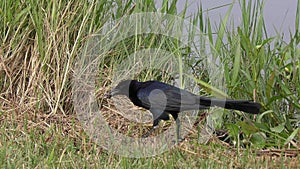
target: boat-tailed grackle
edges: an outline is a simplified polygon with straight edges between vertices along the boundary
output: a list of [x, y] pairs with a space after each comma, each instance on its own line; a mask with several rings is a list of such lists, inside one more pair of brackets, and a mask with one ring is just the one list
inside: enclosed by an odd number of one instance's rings
[[160, 120], [169, 120], [169, 114], [171, 114], [176, 121], [176, 129], [177, 139], [180, 139], [179, 130], [180, 122], [178, 118], [178, 113], [182, 111], [190, 110], [194, 110], [207, 109], [213, 106], [221, 107], [227, 109], [239, 110], [248, 113], [254, 114], [258, 114], [260, 110], [261, 105], [258, 103], [246, 100], [239, 100], [221, 99], [199, 96], [187, 91], [165, 83], [157, 81], [151, 81], [141, 82], [134, 80], [124, 80], [119, 83], [108, 95], [109, 97], [117, 95], [124, 95], [128, 97], [134, 105], [145, 108], [151, 112], [153, 116], [153, 126], [150, 131], [143, 136], [146, 137], [150, 135], [158, 125]]

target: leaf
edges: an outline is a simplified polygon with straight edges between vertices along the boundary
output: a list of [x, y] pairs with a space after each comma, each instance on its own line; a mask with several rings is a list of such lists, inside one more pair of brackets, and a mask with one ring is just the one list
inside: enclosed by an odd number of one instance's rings
[[269, 132], [270, 130], [266, 123], [262, 123], [254, 122], [255, 126], [261, 131], [265, 131]]
[[269, 111], [266, 111], [261, 114], [257, 116], [257, 120], [255, 120], [259, 123], [263, 123], [260, 121], [262, 121], [262, 117], [273, 112], [272, 110], [267, 110]]
[[239, 133], [239, 127], [235, 124], [227, 124], [225, 125], [229, 132], [229, 135], [235, 139], [236, 140], [237, 140]]
[[266, 92], [266, 96], [269, 100], [270, 99], [272, 90], [273, 90], [274, 80], [275, 75], [275, 71], [273, 71], [270, 76], [269, 80], [267, 81]]
[[236, 48], [234, 62], [232, 71], [233, 73], [232, 72], [231, 86], [235, 86], [233, 85], [238, 83], [236, 83], [238, 76], [238, 74], [240, 70], [241, 54], [241, 49], [239, 40], [238, 40]]
[[292, 140], [293, 140], [296, 135], [299, 131], [300, 128], [297, 128], [297, 129], [293, 131], [291, 135], [288, 137], [284, 143], [284, 145], [285, 145], [291, 141]]
[[270, 128], [271, 131], [273, 132], [280, 133], [284, 130], [285, 126], [285, 123], [282, 123], [278, 125], [278, 126]]
[[215, 44], [215, 49], [219, 52], [217, 53], [221, 53], [221, 49], [223, 41], [224, 35], [226, 31], [226, 26], [228, 21], [231, 14], [231, 13], [233, 6], [233, 2], [229, 7], [228, 11], [226, 13], [225, 17], [223, 18], [221, 23], [220, 24], [219, 29], [217, 35], [216, 43]]
[[[201, 85], [205, 91], [212, 94], [217, 97], [222, 97], [220, 98], [228, 97], [228, 95], [222, 91], [216, 88], [201, 80], [193, 77], [191, 75], [190, 77], [194, 79], [194, 81], [195, 81]], [[190, 75], [186, 75], [188, 76]]]
[[244, 133], [249, 136], [251, 134], [258, 132], [259, 130], [256, 126], [245, 123], [247, 122], [240, 121], [237, 123], [241, 128], [243, 133]]
[[256, 132], [258, 133], [254, 133], [251, 137], [250, 140], [252, 143], [253, 144], [256, 146], [260, 147], [264, 147], [264, 146], [266, 142], [266, 138], [267, 138], [265, 133], [261, 132]]

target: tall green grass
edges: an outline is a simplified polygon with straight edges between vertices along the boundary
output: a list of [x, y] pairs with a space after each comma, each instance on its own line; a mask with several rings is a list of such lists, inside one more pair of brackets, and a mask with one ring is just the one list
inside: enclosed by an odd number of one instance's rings
[[[269, 37], [266, 29], [265, 22], [263, 17], [264, 1], [249, 1], [242, 0], [238, 1], [242, 15], [241, 25], [236, 26], [230, 19], [232, 5], [229, 6], [228, 11], [216, 29], [213, 28], [209, 18], [203, 18], [203, 14], [197, 13], [198, 18], [193, 19], [200, 23], [200, 29], [208, 34], [210, 41], [213, 45], [214, 56], [220, 59], [224, 67], [224, 76], [228, 95], [232, 98], [237, 99], [248, 99], [257, 101], [262, 103], [262, 114], [255, 117], [239, 118], [239, 115], [225, 114], [225, 118], [223, 122], [228, 128], [232, 137], [240, 141], [256, 143], [255, 146], [262, 147], [285, 147], [291, 144], [295, 146], [296, 136], [298, 132], [299, 116], [299, 87], [298, 89], [299, 77], [297, 75], [299, 71], [299, 56], [297, 46], [299, 46], [298, 32], [299, 20], [299, 14], [298, 10], [295, 18], [296, 32], [290, 36], [290, 42], [284, 42], [280, 35]], [[241, 132], [244, 136], [243, 139], [239, 138]], [[213, 89], [213, 86], [208, 86], [204, 83], [206, 87]], [[199, 77], [199, 83], [203, 79]], [[206, 24], [201, 23], [206, 20]]]
[[[235, 99], [249, 99], [262, 103], [262, 114], [255, 116], [246, 115], [240, 112], [226, 112], [218, 123], [219, 128], [228, 130], [233, 143], [236, 143], [234, 148], [247, 147], [246, 151], [235, 150], [229, 153], [227, 148], [215, 141], [210, 145], [199, 145], [196, 140], [196, 133], [191, 133], [191, 139], [168, 152], [151, 159], [129, 159], [110, 154], [96, 145], [84, 132], [73, 110], [71, 95], [72, 80], [76, 57], [80, 57], [80, 50], [92, 33], [100, 31], [104, 24], [111, 21], [133, 13], [146, 12], [162, 12], [181, 16], [185, 16], [186, 8], [181, 14], [177, 14], [176, 1], [163, 0], [161, 9], [156, 9], [154, 1], [149, 0], [143, 1], [98, 1], [94, 0], [72, 1], [58, 0], [54, 1], [44, 0], [36, 1], [6, 0], [0, 2], [0, 117], [1, 121], [0, 136], [0, 164], [2, 168], [81, 167], [141, 168], [150, 167], [203, 167], [234, 167], [247, 168], [254, 165], [258, 167], [278, 167], [277, 163], [284, 166], [285, 158], [279, 158], [279, 162], [274, 162], [260, 158], [256, 158], [252, 150], [256, 148], [299, 148], [299, 139], [300, 107], [299, 98], [300, 92], [299, 47], [300, 37], [299, 30], [300, 2], [298, 1], [297, 11], [295, 19], [295, 32], [291, 32], [289, 42], [285, 42], [280, 34], [274, 37], [269, 37], [266, 28], [263, 16], [264, 2], [258, 0], [248, 1], [242, 0], [238, 1], [242, 14], [242, 21], [240, 25], [231, 22], [230, 18], [232, 5], [216, 29], [211, 23], [201, 5], [197, 14], [190, 18], [192, 23], [208, 36], [214, 56], [224, 65], [224, 77], [227, 91], [211, 86], [208, 72], [201, 70], [202, 66], [200, 60], [189, 60], [190, 52], [189, 48], [182, 50], [176, 40], [151, 34], [135, 36], [119, 43], [110, 54], [103, 59], [99, 67], [99, 91], [101, 96], [108, 88], [115, 62], [121, 62], [129, 54], [144, 47], [156, 47], [166, 50], [175, 50], [179, 56], [184, 58], [185, 64], [193, 66], [195, 81], [206, 90], [200, 90], [201, 94], [212, 94], [218, 89]], [[142, 79], [155, 78], [166, 82], [171, 78], [167, 76], [161, 76], [161, 72], [153, 69], [140, 74], [137, 78]], [[191, 28], [191, 38], [194, 32]]]

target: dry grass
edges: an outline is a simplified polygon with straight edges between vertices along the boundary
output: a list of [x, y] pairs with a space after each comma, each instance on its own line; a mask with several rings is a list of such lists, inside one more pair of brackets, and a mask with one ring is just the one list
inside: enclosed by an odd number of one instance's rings
[[[227, 67], [226, 78], [230, 83], [230, 94], [236, 98], [246, 97], [252, 94], [253, 89], [257, 89], [257, 99], [264, 103], [263, 108], [270, 111], [261, 118], [261, 123], [269, 128], [279, 129], [275, 126], [284, 123], [283, 138], [282, 133], [267, 131], [269, 141], [286, 149], [256, 149], [252, 147], [242, 148], [230, 145], [214, 137], [206, 144], [199, 144], [197, 127], [202, 125], [205, 113], [198, 118], [185, 140], [169, 151], [152, 158], [131, 159], [111, 154], [95, 143], [86, 133], [82, 124], [77, 119], [74, 111], [71, 92], [73, 72], [76, 57], [80, 57], [81, 47], [92, 32], [97, 32], [108, 20], [119, 18], [132, 12], [137, 8], [145, 10], [151, 7], [152, 1], [135, 4], [130, 1], [124, 3], [114, 4], [108, 1], [93, 2], [89, 1], [12, 1], [8, 0], [0, 2], [0, 37], [0, 168], [129, 168], [266, 168], [299, 168], [299, 149], [290, 149], [284, 143], [294, 130], [287, 119], [294, 119], [292, 115], [299, 110], [298, 94], [299, 74], [299, 59], [297, 50], [298, 34], [293, 37], [290, 44], [278, 43], [275, 50], [270, 50], [268, 45], [271, 40], [267, 40], [262, 44], [256, 39], [263, 39], [262, 22], [256, 23], [257, 18], [247, 17], [251, 12], [243, 11], [243, 17], [250, 19], [245, 21], [238, 33], [229, 33], [222, 25], [217, 33], [222, 41], [224, 34], [228, 37], [229, 44], [219, 41], [215, 44], [217, 55], [224, 56], [225, 64], [230, 66], [234, 61], [231, 56], [245, 61], [233, 68]], [[103, 115], [111, 127], [126, 136], [139, 137], [151, 128], [152, 123], [150, 113], [133, 106], [127, 102], [122, 103], [124, 111], [118, 111], [111, 100], [102, 99], [104, 94], [108, 89], [108, 83], [113, 71], [113, 64], [120, 55], [125, 57], [127, 48], [134, 47], [134, 43], [115, 52], [111, 58], [107, 57], [100, 66], [100, 71], [97, 94]], [[165, 131], [173, 124], [174, 120], [160, 124], [160, 128], [150, 136], [154, 136]], [[212, 40], [213, 35], [210, 25], [205, 28]], [[256, 76], [260, 69], [265, 71], [265, 77]], [[240, 39], [241, 43], [237, 46], [230, 40]], [[177, 10], [164, 8], [164, 13]], [[254, 34], [250, 34], [248, 30], [259, 30]], [[293, 60], [292, 64], [286, 64], [286, 60]], [[245, 60], [243, 53], [250, 54]], [[202, 23], [203, 19], [199, 10], [199, 17]], [[258, 27], [249, 27], [256, 24]], [[229, 120], [236, 117], [228, 117]], [[235, 47], [243, 50], [236, 50]]]
[[[152, 160], [165, 165], [168, 165], [173, 158], [178, 158], [179, 161], [183, 160], [188, 161], [189, 165], [178, 162], [173, 166], [186, 168], [187, 166], [200, 167], [203, 165], [203, 161], [207, 160], [209, 164], [216, 167], [226, 166], [230, 168], [250, 168], [254, 165], [261, 166], [258, 168], [279, 168], [283, 167], [292, 168], [299, 168], [299, 150], [251, 150], [241, 148], [237, 149], [227, 143], [220, 140], [216, 137], [212, 137], [206, 145], [197, 143], [197, 131], [195, 130], [186, 136], [184, 141], [179, 143], [176, 147]], [[34, 131], [33, 137], [45, 137], [44, 139], [46, 144], [57, 144], [59, 140], [71, 140], [76, 148], [75, 154], [82, 153], [83, 158], [88, 158], [88, 163], [92, 166], [97, 166], [94, 160], [98, 160], [94, 155], [103, 156], [106, 152], [84, 134], [84, 130], [78, 120], [72, 115], [65, 115], [58, 113], [50, 115], [27, 110], [25, 111], [17, 111], [1, 115], [1, 125], [5, 126], [5, 130], [8, 134], [13, 131], [19, 133], [24, 133], [22, 135], [32, 135], [31, 132]], [[122, 116], [122, 112], [116, 111], [108, 100], [102, 108], [103, 115], [112, 128], [125, 135], [135, 137], [139, 137], [150, 128], [152, 122], [144, 124], [133, 122]], [[161, 123], [161, 128], [151, 135], [153, 136], [164, 131], [175, 121], [172, 120], [168, 123]], [[115, 166], [120, 159], [116, 156], [109, 156], [110, 161], [108, 165]], [[15, 133], [13, 136], [9, 136], [9, 140], [17, 140], [21, 136]], [[61, 157], [66, 153], [71, 153], [67, 150], [57, 150]], [[133, 106], [128, 110], [138, 111], [142, 111]], [[200, 119], [194, 124], [201, 125]], [[48, 132], [53, 130], [55, 132]], [[8, 137], [8, 135], [3, 137]]]

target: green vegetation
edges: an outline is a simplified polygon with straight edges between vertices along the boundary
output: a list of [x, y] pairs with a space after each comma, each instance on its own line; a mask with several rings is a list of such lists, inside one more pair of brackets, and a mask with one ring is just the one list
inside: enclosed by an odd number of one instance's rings
[[[242, 12], [242, 22], [235, 30], [234, 25], [230, 20], [231, 6], [219, 25], [212, 25], [209, 19], [203, 16], [205, 12], [200, 5], [198, 13], [188, 19], [209, 37], [212, 53], [224, 66], [224, 77], [228, 96], [235, 99], [250, 99], [262, 103], [262, 113], [256, 116], [244, 114], [240, 112], [225, 112], [216, 129], [226, 129], [229, 133], [230, 145], [214, 138], [206, 145], [198, 143], [196, 130], [191, 132], [187, 139], [169, 151], [152, 158], [131, 159], [108, 153], [90, 139], [77, 119], [72, 103], [72, 80], [76, 58], [80, 57], [81, 51], [88, 38], [94, 33], [100, 31], [104, 24], [129, 14], [144, 12], [161, 12], [184, 17], [184, 11], [178, 15], [176, 8], [176, 1], [164, 0], [162, 8], [156, 9], [154, 2], [150, 0], [141, 1], [123, 0], [107, 1], [85, 0], [76, 1], [50, 0], [29, 1], [13, 0], [2, 0], [0, 4], [0, 129], [0, 168], [42, 168], [46, 167], [75, 168], [163, 168], [271, 168], [284, 167], [299, 168], [299, 157], [289, 157], [298, 154], [296, 150], [300, 148], [300, 134], [298, 126], [300, 122], [300, 90], [299, 86], [300, 82], [300, 52], [299, 48], [300, 38], [299, 26], [300, 18], [300, 1], [298, 1], [298, 8], [295, 19], [295, 32], [291, 32], [289, 42], [285, 42], [280, 34], [275, 37], [268, 37], [263, 16], [264, 3], [258, 0], [247, 2], [243, 0], [238, 1]], [[210, 86], [210, 79], [207, 71], [201, 69], [203, 65], [200, 60], [190, 60], [191, 52], [189, 48], [182, 49], [176, 39], [151, 34], [134, 36], [118, 43], [107, 56], [102, 56], [99, 71], [97, 94], [98, 98], [102, 98], [103, 94], [109, 90], [114, 63], [120, 63], [135, 50], [154, 47], [175, 52], [177, 56], [183, 57], [184, 64], [192, 66], [194, 79], [203, 89], [200, 94], [213, 95], [219, 91], [215, 86]], [[167, 81], [171, 78], [155, 69], [140, 73], [136, 78], [143, 79], [155, 78], [159, 80]], [[108, 104], [106, 100], [98, 99], [103, 104]], [[263, 153], [267, 150], [275, 150], [270, 153]], [[192, 38], [193, 30], [189, 34]], [[293, 149], [297, 153], [290, 153]], [[218, 94], [223, 95], [224, 90]]]

